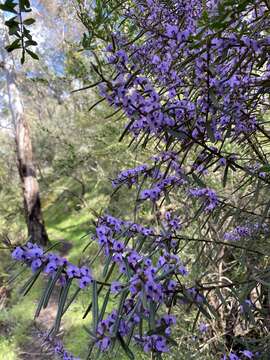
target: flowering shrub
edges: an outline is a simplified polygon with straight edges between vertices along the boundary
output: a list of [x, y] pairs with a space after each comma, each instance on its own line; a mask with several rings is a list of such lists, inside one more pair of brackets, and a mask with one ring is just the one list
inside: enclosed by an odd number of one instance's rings
[[[131, 38], [127, 25], [112, 36], [112, 43], [106, 45], [100, 64], [94, 68], [100, 78], [99, 91], [111, 106], [122, 112], [128, 121], [123, 136], [130, 136], [137, 145], [142, 144], [156, 151], [147, 164], [121, 171], [112, 182], [115, 192], [124, 186], [137, 193], [136, 214], [139, 223], [114, 217], [106, 213], [97, 219], [95, 232], [92, 237], [105, 257], [103, 277], [93, 277], [87, 267], [79, 268], [52, 254], [46, 254], [37, 246], [30, 244], [14, 249], [13, 257], [28, 264], [36, 274], [43, 271], [50, 276], [49, 289], [59, 280], [62, 287], [57, 318], [53, 333], [57, 332], [63, 314], [71, 282], [77, 280], [80, 289], [92, 287], [92, 299], [84, 316], [92, 311], [93, 328], [89, 330], [90, 346], [89, 356], [94, 349], [104, 352], [112, 350], [118, 342], [130, 359], [135, 358], [131, 348], [135, 346], [157, 358], [176, 345], [177, 334], [177, 312], [196, 309], [195, 329], [198, 319], [203, 320], [197, 327], [204, 337], [213, 338], [207, 346], [212, 359], [239, 359], [268, 358], [270, 351], [267, 305], [269, 301], [268, 282], [268, 263], [262, 248], [267, 239], [270, 202], [262, 193], [269, 194], [269, 172], [267, 144], [269, 137], [265, 112], [269, 110], [270, 38], [266, 31], [269, 26], [269, 3], [265, 1], [236, 1], [132, 0], [127, 8], [123, 7], [124, 21], [135, 29], [136, 36]], [[143, 217], [143, 209], [151, 209], [153, 221], [149, 225]], [[108, 313], [107, 306], [111, 299], [119, 305]], [[49, 290], [46, 290], [40, 304], [46, 305]], [[102, 61], [112, 72], [103, 74]], [[103, 298], [101, 308], [97, 298]], [[198, 354], [203, 350], [198, 344]]]

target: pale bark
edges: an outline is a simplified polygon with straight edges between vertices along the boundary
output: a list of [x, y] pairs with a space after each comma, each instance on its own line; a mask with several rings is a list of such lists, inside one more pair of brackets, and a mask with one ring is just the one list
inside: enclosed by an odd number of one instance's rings
[[1, 66], [5, 74], [7, 85], [9, 104], [14, 130], [15, 148], [17, 159], [17, 166], [22, 186], [23, 198], [26, 222], [28, 230], [28, 234], [31, 241], [39, 244], [46, 245], [48, 241], [48, 238], [42, 214], [39, 187], [36, 175], [36, 171], [33, 159], [33, 153], [29, 126], [25, 114], [22, 98], [16, 82], [15, 67], [13, 59], [5, 53], [4, 47], [6, 35], [5, 32], [5, 27], [3, 23], [3, 18], [0, 17], [0, 29], [2, 33], [0, 44], [2, 56]]

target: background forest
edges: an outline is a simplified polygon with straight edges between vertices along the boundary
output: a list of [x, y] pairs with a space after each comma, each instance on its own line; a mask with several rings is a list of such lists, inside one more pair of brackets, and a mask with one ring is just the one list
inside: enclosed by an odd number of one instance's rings
[[[98, 322], [95, 318], [95, 306], [100, 318], [115, 308], [122, 310], [126, 298], [119, 295], [126, 285], [111, 282], [112, 292], [117, 294], [109, 302], [101, 284], [107, 286], [107, 272], [118, 282], [119, 272], [110, 266], [113, 256], [102, 252], [95, 240], [96, 231], [104, 214], [161, 229], [164, 238], [177, 241], [177, 245], [166, 244], [173, 254], [171, 258], [162, 250], [165, 265], [172, 264], [181, 253], [181, 264], [174, 280], [170, 280], [171, 270], [159, 277], [168, 286], [177, 286], [179, 294], [166, 303], [168, 317], [173, 314], [177, 319], [172, 330], [168, 327], [165, 335], [171, 351], [160, 350], [157, 344], [129, 345], [118, 335], [119, 347], [98, 355], [103, 359], [160, 359], [182, 359], [270, 359], [269, 316], [270, 301], [269, 282], [269, 74], [269, 42], [257, 41], [264, 49], [258, 52], [252, 42], [247, 45], [241, 36], [269, 38], [269, 3], [265, 1], [194, 1], [203, 7], [200, 29], [206, 24], [210, 32], [198, 32], [190, 42], [195, 44], [190, 53], [179, 55], [164, 72], [175, 69], [189, 78], [180, 88], [188, 88], [188, 96], [198, 102], [202, 116], [206, 116], [205, 138], [200, 138], [201, 124], [190, 122], [191, 142], [173, 125], [161, 133], [156, 129], [140, 134], [133, 125], [139, 115], [128, 111], [118, 88], [116, 71], [122, 72], [127, 88], [137, 75], [136, 65], [144, 67], [143, 75], [152, 81], [161, 94], [169, 94], [163, 107], [178, 96], [179, 103], [186, 97], [159, 78], [160, 65], [166, 65], [161, 43], [152, 41], [159, 32], [152, 23], [151, 6], [165, 24], [175, 6], [184, 3], [190, 13], [195, 10], [183, 1], [134, 1], [32, 0], [34, 1], [0, 1], [0, 140], [0, 360], [97, 358], [97, 352], [91, 353], [92, 324], [98, 329]], [[32, 271], [12, 261], [10, 252], [30, 240], [38, 234], [35, 242], [56, 252], [73, 264], [90, 267], [100, 286], [99, 290], [86, 288], [79, 292], [71, 285], [75, 295], [68, 305], [54, 340], [43, 339], [59, 319], [62, 285], [57, 283], [50, 287], [48, 276], [39, 276], [36, 282], [27, 282]], [[219, 104], [230, 106], [232, 92], [244, 100], [260, 120], [258, 133], [249, 118], [232, 125], [227, 122], [222, 130], [215, 128], [219, 120], [204, 104], [198, 93], [208, 91], [208, 101], [220, 111]], [[164, 179], [172, 170], [177, 171], [177, 155], [185, 169], [181, 185], [191, 188], [174, 191], [174, 182], [162, 199], [152, 199], [153, 193], [139, 193], [146, 185], [152, 190], [159, 179], [159, 172], [164, 171]], [[232, 57], [226, 47], [211, 64], [209, 46], [215, 35], [224, 40], [233, 27], [247, 50]], [[246, 99], [239, 89], [242, 85], [240, 77], [245, 75], [245, 58], [253, 62], [249, 74], [259, 79], [261, 88], [256, 95], [250, 90], [243, 89], [251, 96]], [[209, 82], [217, 68], [223, 75], [227, 60], [236, 57], [235, 61], [224, 76], [231, 87], [216, 95]], [[165, 332], [162, 321], [154, 325], [161, 306], [156, 307], [149, 298], [149, 314], [142, 315], [145, 322], [149, 321], [148, 337]], [[17, 28], [11, 20], [12, 6], [19, 6], [27, 30], [23, 30], [26, 42], [16, 42]], [[145, 238], [131, 239], [138, 252], [143, 251], [156, 260], [156, 249], [151, 246], [151, 231]], [[203, 85], [202, 74], [190, 72], [189, 61], [197, 61], [192, 51], [201, 47], [209, 50], [196, 64], [207, 77], [207, 88]], [[42, 207], [35, 209], [40, 228], [31, 228], [31, 201], [37, 193]], [[27, 193], [27, 178], [23, 168], [25, 164], [33, 170], [31, 191]], [[170, 46], [176, 30], [166, 25], [164, 32]], [[146, 56], [138, 56], [131, 67], [128, 61], [141, 46]], [[212, 5], [220, 2], [220, 13], [210, 19]], [[155, 163], [140, 183], [141, 174], [150, 163]], [[37, 309], [47, 295], [47, 304], [36, 317]], [[247, 19], [253, 15], [255, 26], [253, 31]], [[20, 144], [33, 149], [25, 155]], [[132, 173], [117, 175], [126, 169], [137, 169]], [[174, 154], [167, 168], [168, 155], [170, 151]], [[156, 45], [158, 56], [150, 53]], [[128, 179], [123, 187], [117, 187], [124, 179]], [[192, 112], [192, 107], [185, 103], [186, 110]], [[188, 278], [183, 286], [180, 276]], [[55, 352], [56, 340], [61, 350]], [[168, 227], [173, 228], [173, 235], [169, 235]], [[181, 41], [186, 41], [185, 35], [183, 31]], [[112, 52], [111, 58], [103, 53]], [[148, 65], [148, 52], [152, 57]]]

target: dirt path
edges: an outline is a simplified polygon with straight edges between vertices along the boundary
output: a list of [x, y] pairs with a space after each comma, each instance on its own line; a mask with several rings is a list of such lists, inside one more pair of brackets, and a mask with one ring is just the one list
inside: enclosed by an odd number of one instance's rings
[[[29, 332], [29, 336], [30, 340], [25, 344], [21, 348], [20, 355], [20, 360], [53, 360], [57, 358], [54, 354], [54, 347], [49, 343], [44, 343], [44, 336], [52, 327], [54, 323], [55, 318], [57, 311], [57, 307], [58, 289], [56, 288], [53, 292], [49, 303], [46, 309], [42, 309], [38, 318], [34, 322], [32, 327]], [[59, 339], [61, 336], [61, 330], [60, 332]]]

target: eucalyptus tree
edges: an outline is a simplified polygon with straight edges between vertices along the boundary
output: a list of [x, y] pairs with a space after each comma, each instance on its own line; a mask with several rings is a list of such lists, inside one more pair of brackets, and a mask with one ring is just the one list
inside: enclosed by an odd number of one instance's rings
[[[34, 242], [44, 245], [48, 244], [48, 238], [42, 214], [39, 187], [35, 166], [29, 125], [25, 113], [22, 97], [16, 76], [17, 71], [14, 57], [7, 52], [5, 46], [9, 51], [7, 28], [5, 25], [5, 20], [3, 14], [1, 14], [0, 22], [1, 37], [0, 41], [1, 53], [1, 67], [6, 80], [6, 84], [8, 99], [8, 106], [12, 124], [15, 148], [17, 160], [17, 166], [22, 186], [24, 207], [25, 215], [29, 238]], [[14, 17], [13, 22], [17, 23]]]

